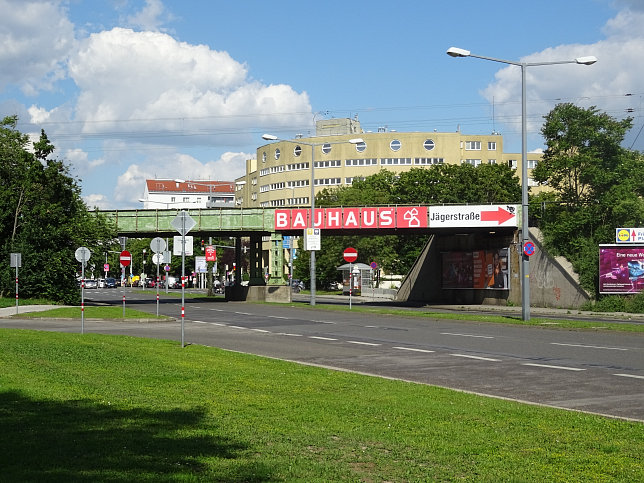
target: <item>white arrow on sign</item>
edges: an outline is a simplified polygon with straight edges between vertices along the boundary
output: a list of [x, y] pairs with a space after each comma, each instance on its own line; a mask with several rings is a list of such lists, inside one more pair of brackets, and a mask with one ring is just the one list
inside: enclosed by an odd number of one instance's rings
[[196, 221], [185, 211], [182, 210], [172, 221], [171, 224], [180, 234], [184, 236], [196, 225]]

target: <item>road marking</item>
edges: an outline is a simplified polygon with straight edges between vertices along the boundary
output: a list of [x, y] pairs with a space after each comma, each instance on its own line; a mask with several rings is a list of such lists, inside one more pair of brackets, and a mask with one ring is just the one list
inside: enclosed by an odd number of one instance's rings
[[221, 323], [211, 322], [212, 325], [219, 326], [226, 326], [226, 324]]
[[576, 368], [560, 366], [532, 363], [524, 363], [521, 365], [545, 368], [564, 370], [573, 371], [584, 371], [587, 369], [580, 368]]
[[319, 336], [310, 336], [307, 338], [314, 339], [329, 341], [336, 341], [339, 339], [325, 337]]
[[254, 328], [249, 330], [262, 333], [270, 333], [270, 331], [262, 329], [261, 329]]
[[223, 309], [210, 308], [208, 310], [221, 312], [225, 312], [224, 311]]
[[471, 355], [461, 354], [450, 354], [451, 356], [465, 358], [478, 360], [496, 362], [500, 362], [500, 359], [489, 358], [485, 357]]
[[429, 353], [433, 353], [436, 351], [431, 350], [419, 349], [415, 348], [403, 347], [392, 347], [395, 349], [410, 351], [414, 352]]
[[300, 337], [304, 336], [302, 334], [288, 333], [280, 333], [277, 335], [281, 335], [293, 337]]
[[291, 318], [284, 316], [269, 316], [266, 318], [282, 319], [287, 319], [287, 320]]
[[494, 339], [494, 337], [490, 336], [474, 335], [470, 334], [452, 333], [441, 333], [441, 335], [461, 336], [462, 337], [480, 338], [489, 339]]
[[244, 327], [231, 325], [229, 326], [228, 327], [236, 329], [240, 329], [245, 330], [248, 328]]
[[251, 316], [256, 314], [241, 312], [234, 312], [234, 314], [241, 315], [246, 315]]
[[345, 341], [352, 344], [364, 345], [369, 346], [379, 346], [382, 344], [376, 343], [372, 343], [357, 341]]
[[602, 349], [611, 350], [628, 351], [628, 349], [626, 348], [613, 347], [599, 346], [587, 345], [579, 344], [559, 343], [553, 342], [550, 344], [555, 345], [573, 347], [585, 348]]
[[616, 376], [632, 378], [640, 379], [644, 379], [644, 376], [639, 375], [627, 374], [613, 374]]
[[315, 323], [330, 324], [336, 324], [336, 322], [330, 321], [316, 320], [312, 321]]

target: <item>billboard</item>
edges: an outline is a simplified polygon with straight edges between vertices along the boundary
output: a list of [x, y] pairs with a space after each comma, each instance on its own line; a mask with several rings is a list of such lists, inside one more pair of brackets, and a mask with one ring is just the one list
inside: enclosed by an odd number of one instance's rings
[[442, 270], [441, 285], [443, 289], [492, 289], [509, 290], [509, 265], [508, 248], [490, 250], [477, 250], [465, 252], [461, 251], [447, 252], [442, 252]]
[[644, 287], [644, 246], [638, 246], [600, 245], [599, 254], [599, 290], [600, 294], [632, 294], [639, 293]]

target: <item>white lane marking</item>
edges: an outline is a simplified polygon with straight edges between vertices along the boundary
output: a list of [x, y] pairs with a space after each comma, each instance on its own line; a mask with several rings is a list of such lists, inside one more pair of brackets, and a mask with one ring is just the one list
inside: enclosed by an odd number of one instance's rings
[[329, 341], [337, 341], [338, 339], [326, 337], [318, 336], [310, 336], [307, 338], [314, 339]]
[[560, 366], [532, 363], [524, 363], [521, 365], [545, 368], [564, 370], [573, 371], [584, 371], [587, 369], [580, 368], [576, 368]]
[[352, 341], [348, 340], [350, 341], [345, 341], [348, 343], [361, 345], [372, 346], [379, 346], [382, 344], [376, 343], [372, 343], [357, 341]]
[[419, 349], [415, 348], [403, 347], [392, 347], [395, 349], [410, 351], [414, 352], [429, 353], [433, 353], [436, 351], [431, 350]]
[[614, 376], [624, 377], [640, 379], [644, 379], [644, 376], [639, 375], [627, 374], [614, 374]]
[[269, 316], [267, 318], [281, 319], [285, 319], [287, 320], [291, 318], [284, 316]]
[[221, 312], [225, 312], [224, 311], [223, 309], [210, 308], [208, 310]]
[[226, 326], [226, 324], [213, 322], [209, 322], [213, 325], [218, 326]]
[[192, 320], [193, 323], [204, 324], [208, 324], [208, 322], [197, 320]]
[[262, 329], [261, 329], [254, 328], [249, 330], [262, 333], [270, 333], [270, 331]]
[[246, 315], [251, 316], [256, 314], [241, 312], [234, 312], [234, 314], [241, 315]]
[[469, 334], [453, 333], [441, 333], [441, 335], [461, 336], [462, 337], [480, 338], [489, 339], [494, 339], [494, 337], [492, 336], [486, 336]]
[[300, 337], [304, 336], [302, 334], [288, 333], [280, 333], [277, 335], [281, 335], [293, 337]]
[[451, 356], [465, 358], [478, 360], [496, 362], [500, 362], [500, 359], [489, 358], [485, 357], [471, 355], [461, 354], [450, 354]]
[[245, 330], [248, 328], [244, 327], [231, 325], [227, 327], [231, 328]]
[[312, 321], [315, 323], [330, 324], [336, 324], [336, 322], [330, 321], [316, 320]]
[[628, 351], [628, 349], [626, 348], [613, 347], [599, 346], [587, 345], [579, 344], [559, 343], [553, 342], [550, 344], [555, 345], [573, 347], [585, 348], [600, 349], [611, 350]]

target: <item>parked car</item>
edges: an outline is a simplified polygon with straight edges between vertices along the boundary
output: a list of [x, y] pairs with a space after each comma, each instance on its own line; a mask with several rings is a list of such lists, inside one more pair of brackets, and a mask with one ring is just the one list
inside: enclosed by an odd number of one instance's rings
[[85, 289], [96, 289], [98, 288], [98, 284], [97, 280], [93, 279], [86, 279], [85, 282]]
[[115, 278], [106, 278], [105, 281], [105, 288], [116, 288], [117, 286], [117, 282]]

